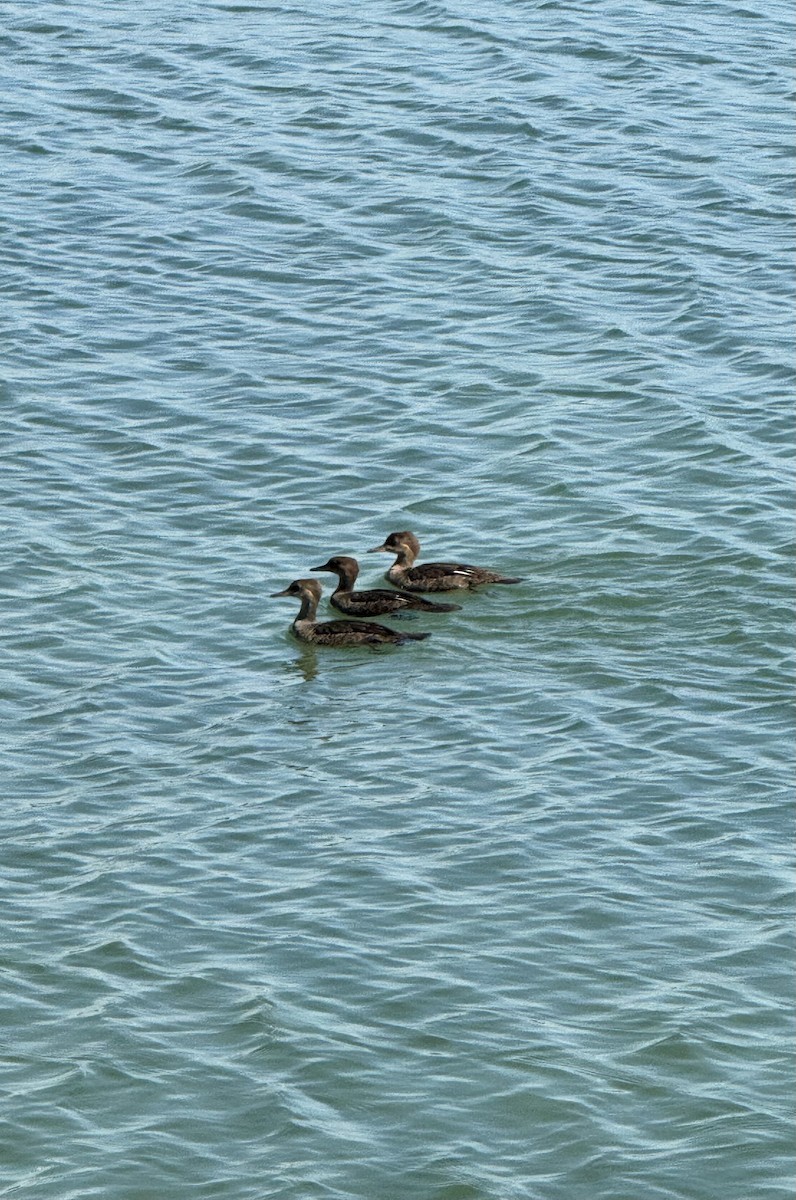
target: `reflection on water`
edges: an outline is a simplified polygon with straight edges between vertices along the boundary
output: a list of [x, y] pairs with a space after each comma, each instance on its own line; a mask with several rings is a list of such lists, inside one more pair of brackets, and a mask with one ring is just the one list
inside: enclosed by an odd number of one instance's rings
[[306, 681], [312, 681], [318, 674], [318, 650], [311, 643], [299, 643], [300, 649], [298, 655], [289, 664], [290, 671], [298, 671]]

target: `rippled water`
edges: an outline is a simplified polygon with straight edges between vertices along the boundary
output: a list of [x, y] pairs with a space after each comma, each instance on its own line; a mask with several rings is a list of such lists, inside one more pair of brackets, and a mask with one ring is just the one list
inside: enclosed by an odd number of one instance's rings
[[[0, 1195], [39, 1200], [218, 1198], [300, 1200], [773, 1200], [790, 1194], [792, 916], [790, 667], [792, 180], [787, 102], [792, 20], [786, 3], [466, 1], [104, 4], [8, 2], [2, 32], [3, 111], [2, 683], [6, 801], [2, 808], [4, 1100]], [[460, 557], [525, 576], [524, 584], [465, 596], [461, 612], [411, 622], [433, 637], [397, 651], [314, 651], [291, 640], [292, 602], [267, 597], [331, 553], [359, 554], [397, 527], [416, 530], [426, 558]], [[389, 564], [375, 556], [362, 562], [369, 583]]]

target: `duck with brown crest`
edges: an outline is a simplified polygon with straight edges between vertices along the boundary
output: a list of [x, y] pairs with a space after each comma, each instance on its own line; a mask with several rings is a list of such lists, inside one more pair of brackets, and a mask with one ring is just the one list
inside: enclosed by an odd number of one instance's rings
[[399, 632], [375, 622], [336, 620], [328, 622], [316, 622], [317, 607], [322, 593], [321, 583], [313, 579], [299, 579], [294, 581], [283, 591], [273, 594], [274, 597], [291, 596], [301, 599], [300, 610], [291, 627], [296, 637], [303, 641], [319, 645], [333, 646], [378, 645], [402, 644], [408, 641], [422, 640], [430, 636], [428, 632], [412, 633]]
[[505, 576], [494, 570], [462, 563], [436, 562], [413, 565], [421, 547], [418, 540], [409, 530], [391, 533], [382, 545], [372, 549], [369, 553], [383, 551], [396, 554], [396, 561], [386, 574], [386, 578], [398, 588], [411, 592], [432, 592], [474, 588], [486, 584], [510, 584], [522, 582], [521, 578]]
[[330, 599], [330, 603], [341, 612], [350, 616], [373, 616], [410, 611], [434, 613], [458, 610], [462, 606], [454, 604], [436, 604], [419, 596], [404, 592], [385, 589], [353, 590], [360, 570], [357, 560], [347, 556], [334, 556], [322, 565], [310, 569], [316, 572], [329, 572], [338, 575], [338, 583]]

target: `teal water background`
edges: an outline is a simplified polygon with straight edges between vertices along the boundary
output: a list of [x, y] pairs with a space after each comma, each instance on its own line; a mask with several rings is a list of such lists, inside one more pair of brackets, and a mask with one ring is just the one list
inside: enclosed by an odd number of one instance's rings
[[[792, 14], [786, 3], [519, 0], [63, 3], [11, 3], [2, 22], [2, 360], [0, 484], [3, 727], [0, 1196], [34, 1200], [779, 1200], [792, 1194], [792, 577]], [[465, 596], [462, 612], [405, 624], [433, 636], [397, 651], [316, 652], [291, 640], [292, 602], [267, 597], [332, 553], [360, 553], [401, 527], [419, 534], [425, 559], [458, 557], [524, 576], [524, 584]], [[364, 558], [363, 579], [377, 582], [387, 558]]]

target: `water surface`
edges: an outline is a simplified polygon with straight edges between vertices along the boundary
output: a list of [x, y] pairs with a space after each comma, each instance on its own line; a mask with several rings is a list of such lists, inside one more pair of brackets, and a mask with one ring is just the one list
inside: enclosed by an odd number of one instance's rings
[[[2, 594], [4, 763], [2, 989], [5, 1092], [0, 1194], [19, 1200], [311, 1200], [780, 1200], [792, 1193], [791, 621], [792, 169], [786, 113], [792, 21], [785, 3], [441, 2], [141, 3], [8, 3], [2, 36], [3, 151]], [[267, 597], [334, 552], [357, 555], [403, 527], [417, 532], [426, 558], [460, 557], [524, 576], [524, 584], [465, 596], [461, 612], [413, 621], [433, 637], [397, 651], [317, 652], [290, 639], [291, 602]], [[389, 563], [363, 558], [367, 586]]]

